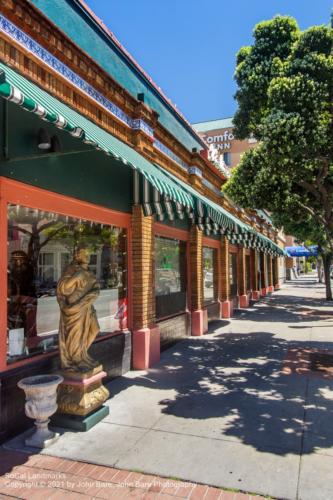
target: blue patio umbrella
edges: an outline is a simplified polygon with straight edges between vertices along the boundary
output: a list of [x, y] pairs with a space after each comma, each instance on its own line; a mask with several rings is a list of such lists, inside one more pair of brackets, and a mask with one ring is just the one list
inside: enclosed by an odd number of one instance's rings
[[312, 245], [308, 247], [302, 246], [293, 246], [285, 247], [285, 249], [289, 257], [303, 257], [318, 256], [318, 246], [316, 245]]

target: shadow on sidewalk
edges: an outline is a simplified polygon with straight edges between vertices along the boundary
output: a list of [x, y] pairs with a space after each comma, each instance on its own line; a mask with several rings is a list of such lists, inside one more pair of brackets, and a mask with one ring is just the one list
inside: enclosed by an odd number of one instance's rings
[[[299, 301], [299, 297], [290, 295], [274, 295], [263, 299], [258, 303], [254, 304], [254, 308], [247, 310], [238, 310], [235, 316], [238, 320], [262, 322], [268, 323], [270, 322], [293, 323], [302, 322], [331, 321], [333, 329], [333, 302], [328, 302], [322, 299], [318, 299], [310, 297], [303, 297]], [[322, 309], [325, 308], [329, 307], [329, 309]]]
[[[279, 455], [291, 453], [299, 454], [302, 446], [303, 422], [305, 414], [304, 408], [307, 386], [307, 376], [281, 374], [283, 361], [290, 343], [269, 333], [260, 331], [247, 334], [220, 334], [212, 339], [188, 340], [180, 343], [167, 355], [167, 359], [156, 369], [151, 369], [146, 376], [120, 380], [110, 388], [113, 395], [133, 385], [161, 390], [174, 388], [177, 392], [174, 399], [163, 399], [158, 403], [164, 406], [162, 414], [189, 420], [188, 428], [186, 422], [179, 425], [187, 433], [196, 433], [196, 421], [205, 421], [207, 433], [215, 429], [217, 438], [243, 442], [260, 451], [267, 451]], [[312, 453], [317, 446], [328, 448], [333, 446], [333, 431], [330, 431], [333, 417], [333, 399], [324, 399], [323, 390], [333, 386], [332, 381], [315, 379], [316, 388], [311, 396], [311, 412], [306, 415], [306, 430], [312, 434], [311, 445], [302, 453]], [[301, 348], [315, 348], [320, 346], [315, 342], [301, 342], [296, 345]], [[178, 430], [178, 422], [174, 420], [174, 432], [183, 432]], [[333, 343], [327, 343], [327, 349], [333, 349]]]
[[[112, 413], [112, 399], [118, 395], [122, 398], [120, 402], [128, 412], [138, 411], [150, 404], [159, 405], [162, 416], [152, 428], [177, 433], [243, 443], [261, 452], [268, 452], [281, 456], [292, 454], [312, 454], [318, 447], [326, 449], [333, 447], [333, 381], [316, 378], [311, 375], [286, 375], [281, 371], [289, 348], [333, 350], [333, 342], [288, 341], [270, 332], [267, 323], [280, 323], [291, 328], [310, 328], [315, 321], [320, 321], [320, 326], [330, 326], [331, 312], [322, 308], [323, 301], [309, 297], [296, 297], [285, 294], [278, 294], [266, 298], [249, 310], [240, 312], [236, 315], [237, 333], [221, 332], [221, 327], [229, 323], [216, 321], [210, 324], [210, 331], [214, 336], [195, 338], [189, 337], [163, 353], [161, 362], [146, 373], [116, 379], [108, 384], [111, 393], [110, 408]], [[170, 391], [167, 398], [158, 392], [156, 398], [145, 398], [145, 391], [140, 388], [152, 391]], [[248, 320], [258, 323], [253, 326], [254, 331], [246, 333], [245, 327]], [[139, 392], [133, 395], [130, 391], [126, 395], [126, 389], [137, 387]], [[311, 439], [304, 440], [304, 430]], [[105, 446], [109, 446], [109, 442], [105, 441]]]
[[8, 450], [0, 447], [0, 477], [10, 473], [18, 466], [23, 465], [28, 461], [29, 457], [26, 453], [18, 452], [20, 451]]

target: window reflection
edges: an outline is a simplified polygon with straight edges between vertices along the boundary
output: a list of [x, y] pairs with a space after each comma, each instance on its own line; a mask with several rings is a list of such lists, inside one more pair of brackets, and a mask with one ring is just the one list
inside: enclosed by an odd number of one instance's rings
[[156, 316], [159, 318], [164, 317], [181, 312], [186, 310], [186, 243], [179, 240], [175, 240], [157, 236], [155, 238], [155, 284], [156, 306]]
[[251, 268], [250, 259], [250, 255], [246, 255], [245, 260], [246, 268], [245, 266], [246, 276], [246, 290], [248, 293], [251, 289]]
[[211, 248], [207, 247], [203, 247], [203, 268], [204, 290], [204, 298], [205, 302], [211, 302], [215, 300], [217, 296], [216, 277], [215, 275], [216, 271], [216, 249]]
[[231, 298], [233, 298], [237, 296], [238, 290], [238, 286], [237, 265], [237, 254], [235, 253], [229, 253], [229, 274], [230, 294]]
[[[77, 247], [84, 245], [90, 255], [89, 268], [95, 275], [102, 290], [95, 304], [101, 332], [107, 332], [126, 328], [127, 305], [126, 244], [126, 230], [116, 227], [78, 219], [16, 205], [8, 205], [8, 311], [9, 353], [11, 357], [30, 355], [43, 349], [55, 347], [59, 320], [59, 308], [56, 297], [57, 283], [65, 269], [71, 262]], [[22, 346], [22, 334], [24, 341]]]

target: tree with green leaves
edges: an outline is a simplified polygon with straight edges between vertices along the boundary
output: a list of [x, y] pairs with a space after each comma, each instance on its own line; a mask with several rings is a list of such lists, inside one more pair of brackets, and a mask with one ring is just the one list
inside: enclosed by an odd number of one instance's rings
[[[234, 118], [235, 136], [241, 140], [253, 135], [258, 141], [258, 147], [245, 153], [225, 187], [226, 193], [244, 208], [267, 209], [276, 220], [283, 219], [306, 236], [306, 228], [312, 233], [318, 233], [318, 241], [325, 255], [324, 263], [328, 274], [333, 252], [333, 54], [333, 29], [328, 26], [317, 26], [301, 31], [293, 17], [277, 16], [271, 20], [260, 23], [254, 29], [254, 42], [252, 46], [242, 48], [238, 53], [235, 77], [238, 87], [236, 95], [238, 109]], [[327, 279], [327, 299], [333, 299]]]

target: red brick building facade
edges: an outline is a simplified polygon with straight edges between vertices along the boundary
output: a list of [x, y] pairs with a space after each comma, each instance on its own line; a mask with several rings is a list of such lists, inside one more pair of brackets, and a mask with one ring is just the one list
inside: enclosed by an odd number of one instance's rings
[[57, 281], [72, 258], [76, 246], [83, 244], [89, 249], [89, 269], [96, 275], [101, 291], [95, 306], [101, 331], [91, 349], [94, 356], [102, 363], [109, 379], [130, 370], [150, 367], [159, 360], [161, 350], [185, 335], [204, 335], [211, 319], [229, 318], [235, 308], [248, 306], [250, 298], [256, 299], [278, 287], [277, 258], [282, 253], [276, 243], [277, 233], [264, 218], [233, 206], [220, 192], [227, 176], [209, 160], [205, 142], [114, 37], [81, 0], [50, 2], [46, 0], [5, 0], [0, 3], [0, 115], [1, 122], [0, 196], [0, 279], [1, 283], [0, 308], [1, 419], [0, 438], [5, 439], [28, 425], [24, 415], [23, 395], [17, 388], [17, 381], [25, 376], [59, 369], [57, 344], [59, 310], [55, 295]]

